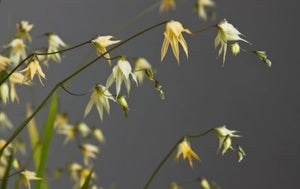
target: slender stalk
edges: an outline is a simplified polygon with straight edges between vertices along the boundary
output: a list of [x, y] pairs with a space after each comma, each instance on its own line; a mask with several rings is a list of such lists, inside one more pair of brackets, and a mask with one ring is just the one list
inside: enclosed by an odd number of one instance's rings
[[[31, 119], [45, 106], [47, 102], [51, 97], [57, 89], [59, 87], [72, 78], [87, 68], [98, 60], [105, 56], [108, 53], [112, 51], [126, 43], [139, 36], [146, 32], [151, 30], [164, 24], [168, 22], [169, 21], [164, 21], [160, 23], [152, 26], [135, 34], [111, 48], [90, 62], [67, 77], [55, 85], [54, 87], [46, 97], [31, 115], [26, 120], [21, 123], [11, 136], [7, 140], [5, 144], [1, 149], [0, 152], [0, 157], [1, 157], [3, 153], [5, 148], [11, 143], [26, 126]], [[48, 53], [40, 53], [43, 54], [50, 54]], [[84, 44], [87, 43], [86, 41]]]
[[161, 3], [159, 0], [158, 2], [145, 9], [138, 14], [127, 21], [117, 28], [112, 34], [113, 35], [114, 35], [120, 31], [127, 27], [137, 20], [153, 10]]
[[90, 40], [88, 41], [86, 41], [77, 45], [73, 46], [69, 48], [64, 49], [59, 51], [53, 52], [39, 53], [35, 52], [31, 54], [24, 59], [14, 68], [12, 68], [14, 69], [0, 81], [0, 85], [2, 85], [11, 75], [12, 74], [22, 65], [29, 59], [36, 55], [48, 55], [60, 53], [72, 50], [79, 47], [89, 43], [92, 41]]
[[217, 25], [212, 25], [210, 26], [209, 26], [203, 29], [191, 32], [193, 33], [191, 34], [195, 34], [203, 32], [213, 28], [217, 27]]
[[211, 132], [212, 131], [214, 130], [212, 129], [210, 129], [200, 134], [196, 135], [186, 135], [180, 138], [171, 149], [169, 152], [160, 163], [154, 171], [144, 187], [144, 189], [147, 189], [157, 174], [161, 168], [173, 153], [176, 149], [179, 144], [183, 141], [185, 137], [190, 138], [199, 138]]

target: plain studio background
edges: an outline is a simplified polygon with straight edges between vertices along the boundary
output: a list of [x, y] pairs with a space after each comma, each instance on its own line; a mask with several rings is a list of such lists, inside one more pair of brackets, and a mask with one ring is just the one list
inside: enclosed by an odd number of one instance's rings
[[[229, 129], [238, 130], [243, 137], [237, 140], [245, 150], [247, 155], [241, 163], [236, 162], [236, 152], [229, 150], [223, 157], [217, 153], [218, 140], [215, 134], [210, 134], [200, 139], [191, 140], [192, 147], [202, 160], [202, 163], [196, 162], [193, 170], [181, 158], [178, 163], [173, 161], [174, 154], [157, 175], [150, 188], [165, 188], [172, 180], [179, 183], [188, 182], [200, 176], [215, 180], [223, 188], [241, 188], [245, 189], [260, 188], [295, 188], [298, 183], [297, 175], [300, 164], [299, 120], [300, 116], [299, 95], [299, 58], [298, 54], [299, 26], [296, 19], [300, 17], [298, 9], [300, 3], [295, 0], [285, 1], [253, 0], [236, 1], [232, 0], [216, 1], [217, 5], [213, 10], [217, 11], [216, 20], [209, 22], [202, 21], [192, 11], [195, 1], [177, 1], [177, 9], [161, 16], [157, 9], [116, 34], [114, 38], [123, 40], [129, 36], [147, 27], [168, 19], [180, 20], [184, 27], [194, 31], [216, 23], [225, 18], [241, 31], [253, 45], [241, 44], [247, 48], [266, 51], [273, 64], [270, 69], [254, 56], [241, 53], [236, 58], [228, 51], [224, 68], [221, 67], [222, 58], [216, 59], [214, 48], [214, 39], [217, 33], [215, 29], [193, 36], [184, 35], [189, 47], [189, 61], [180, 48], [181, 65], [179, 68], [170, 49], [160, 65], [160, 50], [163, 39], [164, 26], [147, 33], [117, 49], [112, 55], [127, 55], [131, 61], [130, 57], [141, 56], [146, 58], [158, 72], [156, 76], [163, 86], [166, 98], [162, 101], [150, 82], [146, 80], [143, 85], [137, 87], [133, 84], [129, 99], [129, 119], [125, 118], [120, 107], [112, 104], [110, 117], [105, 114], [103, 124], [94, 108], [84, 121], [89, 125], [101, 127], [107, 140], [104, 145], [100, 145], [101, 151], [98, 159], [94, 161], [94, 167], [98, 176], [97, 184], [107, 187], [112, 183], [116, 183], [116, 188], [142, 188], [158, 164], [178, 139], [185, 134], [197, 134], [213, 127], [226, 124]], [[1, 45], [7, 44], [8, 28], [15, 32], [15, 23], [25, 19], [36, 26], [31, 31], [32, 36], [52, 31], [59, 35], [65, 42], [71, 46], [90, 39], [96, 35], [108, 35], [125, 22], [157, 1], [117, 0], [104, 1], [96, 0], [54, 0], [50, 1], [18, 0], [3, 0], [0, 5]], [[67, 53], [61, 64], [52, 62], [48, 70], [44, 68], [47, 78], [44, 88], [35, 80], [35, 86], [33, 90], [23, 87], [18, 88], [21, 103], [4, 107], [14, 124], [18, 125], [24, 118], [26, 101], [33, 99], [37, 106], [55, 84], [75, 69], [84, 57], [93, 47], [88, 45], [74, 51]], [[74, 160], [82, 163], [82, 157], [74, 142], [61, 146], [65, 136], [55, 135], [51, 145], [48, 161], [48, 173]], [[104, 84], [110, 72], [106, 61], [101, 60], [74, 78], [70, 84], [70, 90], [79, 93], [87, 91], [97, 83]], [[59, 111], [68, 113], [71, 124], [82, 120], [84, 109], [91, 96], [75, 97], [63, 92], [59, 106]], [[72, 188], [65, 176], [59, 180], [51, 181], [51, 188]], [[43, 126], [48, 107], [38, 114], [38, 123]], [[34, 38], [34, 44], [48, 45], [45, 38]], [[22, 135], [26, 140], [27, 131], [23, 130]], [[200, 188], [196, 184], [186, 188]], [[96, 56], [95, 51], [89, 60]], [[8, 134], [2, 134], [3, 139]]]

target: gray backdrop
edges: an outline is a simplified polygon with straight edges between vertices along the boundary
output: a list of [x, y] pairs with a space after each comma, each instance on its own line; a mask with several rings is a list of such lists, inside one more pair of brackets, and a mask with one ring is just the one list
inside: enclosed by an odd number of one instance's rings
[[[253, 45], [249, 48], [266, 51], [273, 64], [270, 69], [255, 56], [244, 54], [234, 57], [228, 52], [225, 67], [221, 68], [221, 59], [216, 60], [213, 43], [216, 35], [216, 30], [193, 36], [184, 35], [188, 43], [190, 55], [188, 63], [181, 48], [181, 67], [178, 67], [170, 49], [162, 64], [160, 64], [160, 50], [163, 38], [164, 27], [158, 28], [138, 38], [115, 51], [114, 55], [124, 54], [129, 57], [142, 56], [149, 60], [158, 73], [157, 78], [161, 81], [167, 99], [162, 101], [150, 82], [146, 81], [140, 88], [133, 85], [129, 100], [130, 110], [128, 119], [124, 118], [123, 114], [119, 106], [112, 104], [111, 113], [101, 124], [95, 108], [85, 120], [89, 126], [100, 126], [107, 139], [106, 145], [100, 145], [101, 152], [94, 164], [98, 179], [96, 183], [106, 187], [115, 182], [117, 188], [142, 188], [158, 164], [178, 139], [183, 135], [200, 133], [212, 127], [226, 124], [228, 128], [240, 131], [243, 138], [238, 140], [248, 154], [241, 163], [236, 163], [236, 152], [228, 151], [223, 157], [216, 153], [219, 139], [212, 133], [200, 139], [191, 140], [192, 146], [202, 160], [202, 163], [195, 162], [195, 166], [192, 170], [187, 163], [181, 160], [177, 163], [173, 161], [173, 156], [164, 166], [153, 182], [150, 188], [165, 188], [172, 180], [181, 183], [188, 182], [197, 177], [204, 177], [215, 180], [224, 188], [274, 188], [296, 188], [298, 183], [296, 175], [299, 168], [299, 121], [300, 115], [298, 79], [299, 61], [298, 53], [299, 26], [296, 19], [300, 17], [298, 9], [300, 3], [295, 0], [282, 1], [256, 0], [247, 0], [241, 1], [216, 1], [217, 18], [213, 22], [202, 22], [195, 13], [191, 13], [195, 1], [177, 1], [177, 10], [163, 15], [158, 14], [158, 8], [116, 35], [116, 39], [123, 39], [151, 25], [167, 19], [180, 20], [185, 27], [195, 31], [225, 18], [238, 28]], [[50, 1], [42, 0], [4, 0], [0, 5], [1, 45], [7, 44], [7, 38], [9, 25], [15, 32], [15, 23], [21, 20], [27, 20], [35, 25], [31, 33], [35, 35], [51, 31], [56, 32], [67, 44], [72, 45], [85, 41], [98, 34], [107, 35], [123, 23], [157, 1], [117, 0], [104, 1], [98, 0], [54, 0]], [[44, 88], [35, 80], [35, 90], [30, 90], [25, 87], [18, 88], [21, 103], [6, 106], [4, 110], [13, 111], [9, 115], [16, 126], [24, 119], [26, 100], [33, 98], [37, 106], [55, 84], [67, 74], [72, 72], [92, 47], [89, 45], [71, 52], [60, 65], [52, 61], [49, 69], [45, 71], [48, 80]], [[111, 72], [106, 62], [101, 60], [73, 79], [69, 89], [78, 93], [87, 91], [97, 83], [104, 83]], [[52, 143], [49, 156], [48, 172], [52, 172], [57, 167], [61, 167], [74, 159], [83, 162], [74, 142], [61, 147], [64, 137], [60, 135]], [[63, 93], [58, 110], [68, 112], [71, 123], [82, 120], [84, 109], [89, 100], [89, 96], [76, 97]], [[51, 188], [71, 188], [66, 176], [51, 183]], [[49, 108], [45, 108], [39, 115], [38, 123], [42, 126]], [[45, 38], [38, 38], [36, 44], [47, 44]], [[197, 184], [185, 188], [200, 188]], [[27, 131], [23, 131], [22, 135], [25, 140]], [[95, 52], [89, 59], [96, 57]]]

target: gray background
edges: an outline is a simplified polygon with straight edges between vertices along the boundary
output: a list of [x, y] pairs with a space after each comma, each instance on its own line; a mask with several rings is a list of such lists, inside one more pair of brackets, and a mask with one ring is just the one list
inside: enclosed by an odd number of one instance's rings
[[[106, 115], [103, 123], [99, 122], [98, 114], [94, 108], [85, 121], [91, 126], [100, 126], [107, 139], [106, 145], [100, 145], [101, 152], [94, 165], [99, 179], [95, 182], [106, 187], [115, 182], [117, 188], [142, 188], [157, 165], [178, 139], [183, 135], [200, 133], [213, 127], [226, 124], [229, 129], [239, 130], [244, 137], [238, 140], [248, 154], [242, 163], [236, 163], [236, 152], [228, 151], [223, 157], [216, 153], [218, 138], [212, 133], [200, 139], [191, 140], [192, 146], [203, 162], [196, 162], [193, 170], [181, 159], [178, 164], [171, 158], [164, 166], [153, 182], [150, 188], [165, 188], [172, 180], [182, 184], [200, 176], [215, 180], [224, 188], [296, 188], [298, 184], [297, 178], [299, 166], [299, 121], [300, 115], [298, 78], [299, 66], [299, 27], [297, 19], [299, 15], [299, 2], [295, 0], [284, 1], [256, 0], [247, 0], [241, 1], [227, 0], [216, 2], [217, 19], [211, 22], [202, 22], [195, 13], [191, 13], [195, 1], [177, 1], [177, 11], [159, 15], [157, 9], [115, 36], [119, 39], [123, 39], [151, 25], [167, 19], [180, 20], [186, 28], [197, 30], [215, 23], [224, 18], [238, 28], [253, 45], [249, 48], [266, 51], [273, 63], [272, 68], [268, 68], [255, 56], [244, 54], [234, 57], [228, 52], [225, 67], [221, 68], [221, 59], [216, 60], [213, 43], [217, 32], [214, 30], [193, 36], [184, 35], [188, 43], [190, 55], [188, 63], [181, 48], [181, 67], [177, 66], [176, 61], [169, 49], [165, 60], [160, 64], [160, 50], [163, 38], [164, 27], [157, 28], [116, 50], [114, 55], [122, 54], [129, 57], [142, 56], [149, 60], [158, 72], [157, 78], [163, 85], [167, 100], [161, 101], [151, 82], [146, 81], [141, 87], [133, 87], [128, 101], [130, 106], [129, 118], [125, 119], [119, 106], [112, 104], [110, 117]], [[56, 32], [67, 44], [72, 45], [85, 41], [98, 34], [107, 35], [123, 23], [157, 1], [117, 0], [104, 1], [96, 0], [54, 0], [50, 1], [18, 0], [4, 0], [0, 5], [0, 21], [1, 25], [0, 36], [1, 45], [7, 44], [8, 22], [15, 32], [14, 24], [21, 20], [27, 20], [35, 25], [31, 33], [35, 35], [51, 31]], [[45, 71], [48, 80], [44, 88], [35, 80], [35, 89], [31, 90], [24, 87], [18, 89], [21, 105], [13, 104], [5, 107], [5, 111], [14, 111], [9, 114], [16, 126], [22, 121], [25, 113], [25, 100], [34, 99], [36, 105], [40, 102], [57, 82], [64, 78], [65, 74], [72, 72], [92, 47], [90, 45], [68, 53], [61, 64], [51, 62], [50, 68]], [[78, 93], [87, 91], [97, 83], [104, 83], [110, 72], [106, 62], [101, 60], [73, 79], [70, 86], [71, 90]], [[74, 158], [81, 162], [81, 155], [76, 149], [75, 142], [61, 147], [64, 136], [55, 136], [49, 155], [49, 173], [57, 167], [62, 167]], [[63, 93], [58, 110], [68, 112], [71, 123], [82, 120], [84, 110], [90, 96], [76, 97]], [[51, 188], [71, 188], [66, 176], [51, 183]], [[41, 128], [48, 109], [46, 108], [38, 115]], [[47, 44], [45, 39], [35, 39], [36, 44]], [[199, 188], [198, 184], [185, 188]], [[21, 135], [26, 139], [25, 130]]]

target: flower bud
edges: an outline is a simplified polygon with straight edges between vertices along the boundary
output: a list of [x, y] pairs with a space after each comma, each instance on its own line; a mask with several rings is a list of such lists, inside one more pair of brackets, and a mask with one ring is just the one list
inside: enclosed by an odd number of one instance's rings
[[126, 100], [124, 96], [122, 95], [118, 95], [117, 98], [118, 103], [123, 107], [123, 109], [126, 119], [128, 116], [128, 105]]
[[240, 47], [238, 43], [236, 42], [231, 44], [231, 49], [233, 54], [236, 55], [240, 52]]

